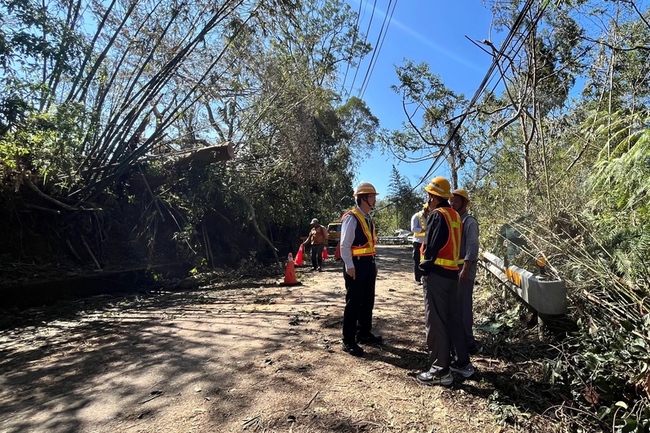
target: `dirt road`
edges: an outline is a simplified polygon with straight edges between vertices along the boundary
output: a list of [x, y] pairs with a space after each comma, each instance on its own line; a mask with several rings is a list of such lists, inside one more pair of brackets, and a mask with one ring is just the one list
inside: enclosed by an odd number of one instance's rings
[[0, 433], [35, 432], [229, 432], [255, 431], [274, 432], [502, 432], [515, 430], [497, 423], [496, 416], [488, 410], [488, 398], [496, 386], [490, 375], [498, 374], [503, 362], [478, 355], [473, 360], [479, 372], [471, 380], [457, 376], [452, 388], [420, 386], [413, 378], [426, 365], [421, 288], [413, 283], [409, 246], [380, 246], [374, 331], [383, 334], [386, 344], [366, 347], [366, 356], [360, 360], [339, 350], [345, 291], [339, 262], [328, 260], [322, 273], [298, 270], [301, 286], [279, 287], [280, 279], [218, 283], [191, 291], [174, 291], [119, 297], [97, 297], [19, 313], [3, 321], [0, 333]]

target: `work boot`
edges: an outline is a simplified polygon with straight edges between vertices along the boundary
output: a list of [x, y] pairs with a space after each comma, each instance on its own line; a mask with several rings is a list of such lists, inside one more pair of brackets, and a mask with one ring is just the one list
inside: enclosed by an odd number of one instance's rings
[[359, 357], [363, 356], [364, 352], [364, 350], [359, 346], [355, 343], [349, 343], [343, 342], [342, 345], [342, 350], [345, 352], [357, 357]]
[[357, 342], [363, 344], [381, 344], [383, 340], [382, 336], [380, 335], [375, 335], [371, 333], [366, 333], [368, 334], [358, 334], [357, 337]]

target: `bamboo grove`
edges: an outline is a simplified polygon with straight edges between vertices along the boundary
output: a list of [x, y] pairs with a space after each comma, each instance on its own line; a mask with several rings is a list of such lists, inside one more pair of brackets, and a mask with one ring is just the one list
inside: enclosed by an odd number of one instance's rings
[[[358, 27], [356, 12], [340, 0], [234, 0], [181, 2], [173, 0], [58, 1], [0, 0], [0, 193], [3, 245], [0, 249], [0, 264], [59, 262], [59, 266], [106, 268], [178, 260], [206, 268], [278, 261], [279, 254], [294, 250], [312, 215], [336, 218], [350, 205], [356, 165], [373, 149], [389, 152], [408, 163], [414, 152], [449, 166], [455, 186], [467, 188], [473, 196], [472, 210], [481, 224], [483, 248], [499, 244], [498, 227], [511, 222], [569, 283], [571, 314], [579, 329], [557, 344], [557, 357], [545, 361], [548, 380], [570, 391], [571, 403], [559, 409], [575, 419], [569, 430], [647, 431], [650, 426], [649, 293], [650, 214], [647, 200], [650, 178], [650, 12], [647, 3], [630, 1], [491, 1], [494, 27], [508, 36], [501, 43], [475, 41], [494, 61], [484, 83], [471, 98], [450, 90], [429, 64], [407, 60], [396, 66], [393, 90], [402, 97], [405, 122], [399, 130], [384, 129], [362, 99], [349, 96], [340, 86], [347, 69], [374, 50]], [[389, 194], [376, 218], [384, 234], [402, 226], [419, 205], [420, 186], [411, 184], [394, 169]], [[199, 148], [230, 142], [233, 159], [176, 170], [172, 161]], [[577, 413], [591, 415], [578, 422]]]

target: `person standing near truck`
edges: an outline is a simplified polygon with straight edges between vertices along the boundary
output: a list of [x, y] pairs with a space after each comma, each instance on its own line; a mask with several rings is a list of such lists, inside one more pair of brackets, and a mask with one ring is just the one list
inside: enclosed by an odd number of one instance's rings
[[311, 244], [311, 254], [312, 270], [322, 271], [323, 251], [327, 244], [328, 234], [324, 226], [320, 225], [319, 220], [314, 217], [311, 221], [312, 228], [307, 238], [303, 243], [303, 245]]

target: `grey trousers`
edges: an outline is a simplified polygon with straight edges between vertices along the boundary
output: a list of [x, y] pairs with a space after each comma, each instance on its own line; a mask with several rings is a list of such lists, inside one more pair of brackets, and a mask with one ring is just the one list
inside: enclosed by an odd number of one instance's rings
[[473, 291], [477, 269], [477, 264], [475, 261], [470, 268], [468, 281], [463, 283], [459, 281], [458, 290], [458, 301], [461, 313], [463, 325], [465, 331], [468, 348], [476, 349], [477, 343], [473, 333]]
[[465, 366], [469, 361], [467, 343], [458, 302], [458, 281], [444, 278], [430, 272], [423, 290], [424, 295], [426, 338], [429, 355], [429, 366], [441, 370], [442, 375], [447, 373], [452, 359], [452, 350], [454, 350], [458, 366]]

